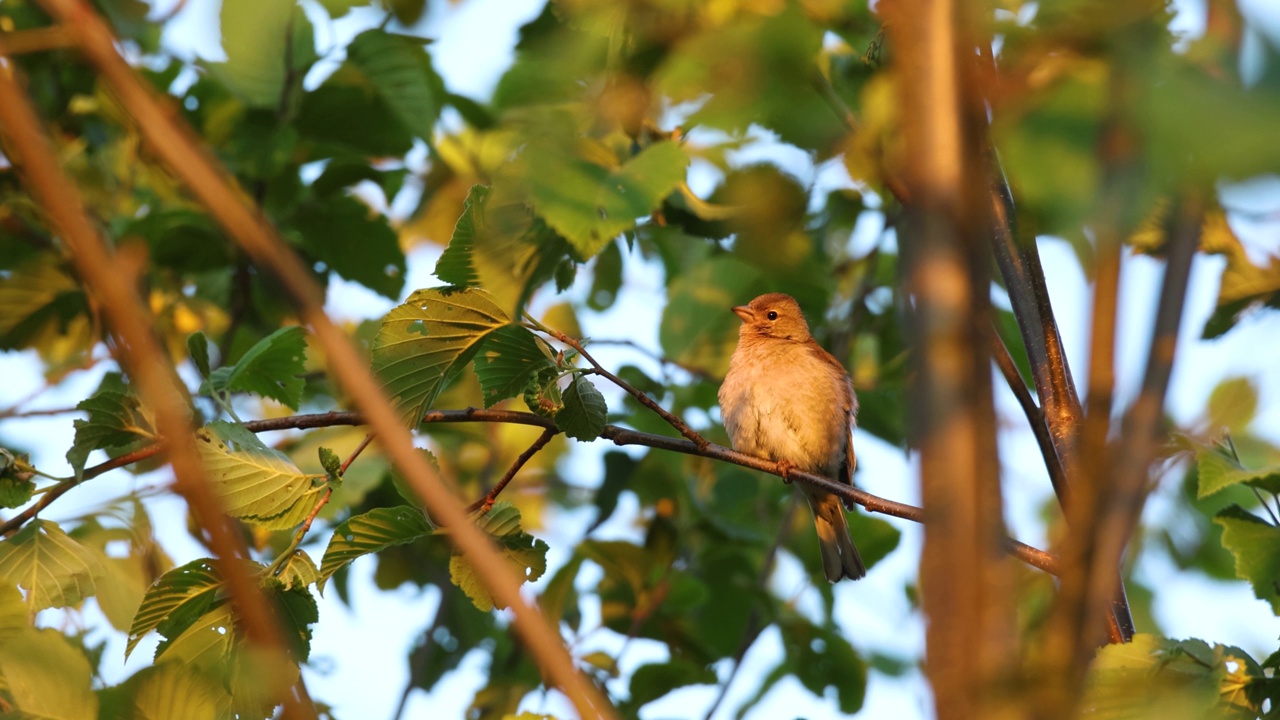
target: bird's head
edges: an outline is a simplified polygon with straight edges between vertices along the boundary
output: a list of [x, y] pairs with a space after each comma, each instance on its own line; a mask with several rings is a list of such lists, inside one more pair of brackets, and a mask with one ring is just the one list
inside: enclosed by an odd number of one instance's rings
[[791, 296], [780, 293], [770, 293], [756, 297], [748, 305], [732, 307], [732, 311], [743, 320], [739, 333], [740, 338], [751, 337], [768, 337], [803, 342], [810, 338], [809, 328], [797, 302]]

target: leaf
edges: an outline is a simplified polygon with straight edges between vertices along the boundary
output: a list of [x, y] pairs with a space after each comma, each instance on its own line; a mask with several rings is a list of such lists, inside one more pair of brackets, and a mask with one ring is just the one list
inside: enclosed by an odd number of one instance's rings
[[607, 408], [604, 398], [595, 386], [582, 375], [577, 375], [564, 393], [564, 406], [555, 417], [557, 425], [568, 437], [581, 441], [591, 441], [597, 438], [604, 429], [607, 413]]
[[209, 349], [209, 341], [203, 332], [198, 331], [187, 337], [187, 348], [194, 365], [202, 378], [207, 379], [211, 372]]
[[[545, 542], [526, 533], [520, 527], [520, 512], [508, 502], [503, 501], [495, 504], [490, 511], [478, 519], [477, 527], [488, 534], [508, 563], [529, 583], [537, 580], [546, 572], [546, 554], [550, 547]], [[476, 575], [470, 561], [462, 555], [454, 554], [449, 564], [451, 581], [464, 592], [477, 608], [487, 613], [496, 606], [496, 601]]]
[[390, 299], [398, 298], [403, 288], [406, 274], [406, 260], [396, 233], [385, 216], [377, 212], [355, 197], [337, 196], [320, 201], [310, 202], [301, 208], [292, 221], [293, 227], [301, 234], [304, 247], [329, 269], [346, 279], [360, 284]]
[[216, 392], [246, 392], [273, 399], [296, 411], [305, 381], [300, 377], [305, 371], [306, 331], [298, 325], [279, 329], [256, 343], [247, 351], [234, 366], [220, 368], [212, 374], [207, 382], [208, 387]]
[[162, 659], [180, 662], [202, 668], [219, 669], [227, 665], [236, 644], [236, 621], [230, 602], [222, 601], [203, 614], [190, 618], [186, 622], [161, 628], [161, 633], [167, 637], [157, 647], [154, 660], [158, 662]]
[[98, 449], [126, 448], [140, 441], [154, 441], [158, 439], [153, 415], [144, 407], [131, 389], [125, 392], [109, 389], [101, 389], [95, 395], [79, 403], [76, 408], [89, 412], [89, 420], [74, 420], [75, 439], [66, 456], [78, 479], [83, 479], [85, 464], [90, 453]]
[[342, 479], [341, 473], [342, 469], [342, 462], [335, 452], [329, 448], [321, 446], [317, 451], [319, 461], [326, 474], [327, 482], [333, 486], [341, 485]]
[[131, 705], [137, 719], [181, 718], [185, 720], [221, 720], [231, 715], [231, 697], [217, 680], [192, 666], [176, 662], [163, 662], [139, 671], [129, 682], [132, 699]]
[[1221, 646], [1210, 648], [1201, 641], [1178, 642], [1140, 632], [1128, 643], [1106, 646], [1099, 650], [1089, 671], [1081, 704], [1084, 715], [1102, 720], [1177, 717], [1197, 718], [1210, 717], [1228, 717], [1219, 703], [1220, 682], [1226, 678], [1226, 649]]
[[55, 523], [41, 519], [34, 519], [12, 537], [0, 543], [0, 578], [8, 578], [17, 582], [26, 592], [26, 601], [31, 614], [47, 608], [72, 606], [95, 593], [96, 581], [103, 573], [103, 569], [90, 551], [71, 538]]
[[283, 565], [276, 577], [289, 589], [305, 588], [322, 580], [319, 569], [305, 551], [299, 549], [295, 551]]
[[444, 83], [434, 69], [421, 40], [376, 29], [372, 29], [358, 34], [347, 48], [348, 62], [361, 70], [401, 124], [418, 138], [430, 141], [443, 102]]
[[288, 529], [300, 524], [315, 506], [326, 486], [318, 476], [301, 473], [285, 455], [265, 445], [252, 433], [237, 424], [217, 421], [197, 431], [197, 449], [225, 513], [270, 530]]
[[1236, 505], [1232, 505], [1218, 513], [1213, 522], [1223, 527], [1222, 544], [1235, 558], [1237, 576], [1250, 582], [1257, 598], [1269, 602], [1274, 612], [1280, 615], [1280, 528], [1267, 523]]
[[630, 697], [625, 706], [633, 713], [646, 704], [658, 699], [679, 688], [694, 685], [708, 685], [717, 683], [717, 676], [712, 669], [704, 665], [685, 658], [674, 658], [667, 662], [642, 665], [633, 672], [630, 682]]
[[73, 317], [87, 312], [85, 295], [76, 280], [64, 271], [57, 260], [50, 255], [43, 260], [22, 265], [0, 279], [0, 350], [22, 349], [64, 332]]
[[609, 167], [599, 164], [572, 149], [545, 142], [529, 146], [522, 159], [529, 175], [530, 189], [535, 210], [554, 229], [563, 236], [584, 259], [593, 257], [624, 231], [635, 227], [638, 218], [652, 213], [666, 197], [685, 180], [688, 157], [677, 144], [664, 141], [651, 145], [621, 166]]
[[1258, 393], [1254, 381], [1245, 377], [1230, 377], [1219, 382], [1210, 395], [1207, 410], [1211, 426], [1217, 428], [1225, 428], [1232, 432], [1244, 431], [1256, 414], [1258, 405]]
[[0, 676], [13, 703], [6, 703], [6, 710], [14, 709], [13, 717], [47, 720], [98, 720], [98, 700], [91, 687], [91, 668], [84, 654], [55, 630], [24, 628], [6, 634], [0, 645]]
[[[251, 106], [269, 108], [278, 107], [291, 71], [304, 71], [315, 55], [313, 29], [304, 12], [293, 2], [278, 0], [274, 2], [258, 2], [254, 0], [223, 0], [220, 14], [222, 45], [228, 61], [211, 65], [211, 70]], [[297, 83], [305, 72], [298, 72]]]
[[483, 340], [493, 331], [509, 323], [510, 319], [483, 290], [474, 289], [430, 288], [416, 291], [401, 305], [395, 308], [383, 319], [372, 349], [373, 368], [394, 403], [403, 424], [415, 428], [423, 414], [429, 409], [444, 386], [478, 350]]
[[[197, 559], [165, 573], [148, 589], [135, 615], [128, 633], [126, 652], [126, 659], [142, 637], [180, 610], [185, 608], [187, 613], [197, 617], [213, 605], [222, 585], [221, 578], [211, 559]], [[192, 607], [198, 608], [198, 612], [191, 612]]]
[[503, 400], [521, 395], [535, 375], [548, 369], [554, 370], [556, 366], [550, 354], [540, 340], [526, 328], [512, 325], [500, 328], [489, 334], [474, 360], [474, 367], [481, 386], [485, 407], [490, 407]]
[[604, 455], [604, 478], [594, 494], [594, 504], [598, 513], [587, 531], [588, 535], [610, 518], [615, 510], [622, 491], [628, 487], [632, 481], [639, 463], [624, 452], [612, 451]]
[[1198, 499], [1204, 499], [1228, 487], [1239, 484], [1245, 484], [1272, 492], [1280, 492], [1280, 466], [1251, 470], [1244, 468], [1239, 461], [1222, 449], [1191, 440], [1190, 445], [1195, 453], [1199, 478]]
[[434, 274], [443, 281], [457, 287], [474, 287], [480, 284], [480, 279], [473, 257], [474, 247], [479, 221], [477, 215], [481, 212], [490, 192], [489, 188], [483, 185], [474, 185], [470, 190], [464, 203], [463, 210], [455, 226], [450, 242], [436, 263]]
[[332, 575], [358, 557], [394, 546], [402, 545], [435, 533], [435, 529], [431, 526], [421, 511], [408, 505], [383, 508], [376, 508], [364, 514], [353, 516], [336, 527], [323, 556], [318, 582], [321, 589]]
[[16, 508], [26, 504], [32, 497], [36, 488], [33, 469], [29, 463], [29, 456], [25, 454], [16, 455], [0, 447], [0, 508]]
[[702, 370], [714, 377], [723, 377], [736, 342], [740, 321], [729, 308], [744, 303], [764, 290], [759, 271], [735, 258], [721, 255], [696, 264], [672, 282], [668, 290], [669, 301], [664, 309], [659, 330], [659, 337], [664, 356], [683, 367]]
[[544, 369], [531, 376], [523, 394], [523, 401], [530, 411], [540, 416], [553, 420], [564, 406], [564, 400], [558, 384], [561, 375], [557, 369]]

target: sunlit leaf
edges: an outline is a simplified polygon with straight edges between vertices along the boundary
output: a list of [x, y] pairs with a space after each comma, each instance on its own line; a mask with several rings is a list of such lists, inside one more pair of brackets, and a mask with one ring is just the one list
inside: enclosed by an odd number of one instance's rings
[[301, 473], [285, 455], [267, 446], [252, 433], [233, 423], [217, 421], [197, 432], [197, 447], [207, 472], [225, 512], [229, 515], [268, 529], [288, 529], [301, 523], [315, 506], [325, 488], [323, 477]]
[[416, 291], [401, 305], [393, 309], [383, 320], [372, 350], [374, 371], [394, 403], [404, 425], [413, 427], [435, 400], [445, 384], [478, 350], [483, 340], [493, 331], [509, 323], [509, 316], [495, 305], [487, 293], [477, 289], [431, 288]]
[[180, 609], [186, 607], [198, 607], [197, 616], [216, 602], [222, 583], [220, 575], [209, 559], [198, 559], [171, 570], [163, 575], [148, 589], [129, 629], [126, 657], [132, 652], [141, 638]]
[[221, 8], [221, 27], [222, 45], [227, 57], [227, 62], [212, 65], [212, 70], [229, 84], [249, 105], [272, 108], [277, 107], [290, 75], [302, 75], [315, 57], [314, 36], [310, 20], [294, 2], [256, 2], [252, 0], [223, 0]]
[[34, 519], [12, 537], [0, 542], [0, 577], [16, 581], [26, 592], [26, 601], [31, 613], [53, 607], [73, 606], [94, 593], [97, 579], [102, 575], [103, 569], [93, 554], [66, 534], [56, 523], [41, 519]]
[[221, 720], [229, 716], [232, 698], [215, 678], [202, 672], [195, 667], [178, 662], [163, 662], [154, 666], [145, 668], [130, 679], [131, 704], [138, 719], [182, 718], [186, 720]]
[[24, 628], [6, 633], [0, 645], [0, 676], [13, 704], [6, 703], [6, 710], [13, 711], [14, 719], [98, 720], [98, 700], [91, 687], [91, 668], [84, 655], [55, 630]]
[[410, 542], [433, 534], [435, 530], [429, 523], [421, 511], [409, 505], [383, 508], [375, 508], [366, 513], [352, 517], [336, 527], [324, 554], [319, 572], [319, 586], [323, 589], [324, 585], [332, 575], [358, 557]]
[[[545, 542], [526, 533], [520, 527], [520, 512], [506, 501], [495, 504], [488, 513], [480, 517], [476, 524], [478, 528], [489, 535], [503, 557], [516, 572], [527, 582], [537, 581], [546, 570], [546, 554], [549, 548]], [[456, 553], [450, 560], [450, 578], [481, 611], [487, 612], [497, 606], [496, 601], [476, 574], [470, 560]]]
[[297, 550], [282, 566], [277, 576], [287, 589], [303, 588], [321, 581], [320, 571], [308, 554], [302, 550]]
[[1254, 470], [1244, 468], [1238, 460], [1226, 449], [1207, 445], [1193, 441], [1191, 444], [1195, 454], [1199, 476], [1198, 499], [1203, 499], [1233, 485], [1246, 484], [1273, 492], [1280, 492], [1280, 465]]
[[213, 372], [207, 382], [215, 392], [246, 392], [274, 399], [293, 409], [297, 409], [304, 383], [301, 377], [305, 370], [306, 332], [300, 325], [278, 329], [255, 344], [232, 366], [225, 366]]

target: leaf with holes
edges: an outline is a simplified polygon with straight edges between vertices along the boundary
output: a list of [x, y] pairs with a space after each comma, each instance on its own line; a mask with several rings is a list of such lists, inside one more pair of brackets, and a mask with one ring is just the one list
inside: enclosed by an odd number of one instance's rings
[[[546, 554], [549, 548], [545, 542], [526, 533], [520, 527], [520, 512], [508, 502], [503, 501], [495, 504], [490, 511], [478, 519], [477, 527], [488, 534], [508, 563], [529, 583], [537, 580], [546, 572]], [[496, 604], [487, 587], [479, 580], [470, 561], [460, 554], [454, 554], [450, 562], [450, 577], [452, 582], [466, 594], [477, 608], [484, 612], [492, 610]]]
[[436, 533], [421, 511], [408, 505], [384, 508], [376, 508], [366, 513], [352, 517], [336, 527], [324, 554], [319, 574], [318, 582], [321, 590], [332, 575], [358, 557], [410, 542]]
[[219, 421], [209, 425], [197, 432], [197, 447], [215, 490], [227, 514], [270, 530], [290, 529], [303, 522], [319, 500], [326, 487], [323, 475], [303, 474], [285, 455], [261, 442], [254, 434], [236, 424]]
[[494, 331], [485, 341], [474, 361], [474, 368], [480, 382], [486, 408], [506, 399], [521, 395], [534, 376], [543, 371], [555, 369], [555, 362], [543, 343], [528, 329], [518, 326], [507, 326]]
[[[197, 617], [215, 604], [223, 582], [211, 559], [198, 559], [166, 572], [148, 589], [134, 616], [127, 638], [126, 657], [130, 654], [142, 637], [180, 610]], [[197, 608], [193, 614], [191, 608]]]
[[416, 291], [401, 305], [395, 308], [383, 319], [372, 349], [373, 368], [394, 403], [403, 423], [414, 428], [449, 380], [473, 357], [489, 333], [512, 322], [507, 314], [497, 306], [486, 292], [476, 289], [430, 288]]
[[36, 518], [14, 536], [0, 543], [0, 577], [16, 581], [26, 592], [26, 602], [31, 613], [53, 607], [65, 607], [73, 605], [94, 594], [97, 580], [105, 570], [91, 551], [71, 538], [56, 523]]

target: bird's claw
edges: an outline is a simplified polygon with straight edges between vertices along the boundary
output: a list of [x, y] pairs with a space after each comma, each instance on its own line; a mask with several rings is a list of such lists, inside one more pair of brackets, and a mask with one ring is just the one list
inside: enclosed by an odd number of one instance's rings
[[794, 468], [794, 465], [790, 462], [786, 460], [782, 460], [777, 463], [778, 471], [785, 484], [791, 484], [790, 474]]

